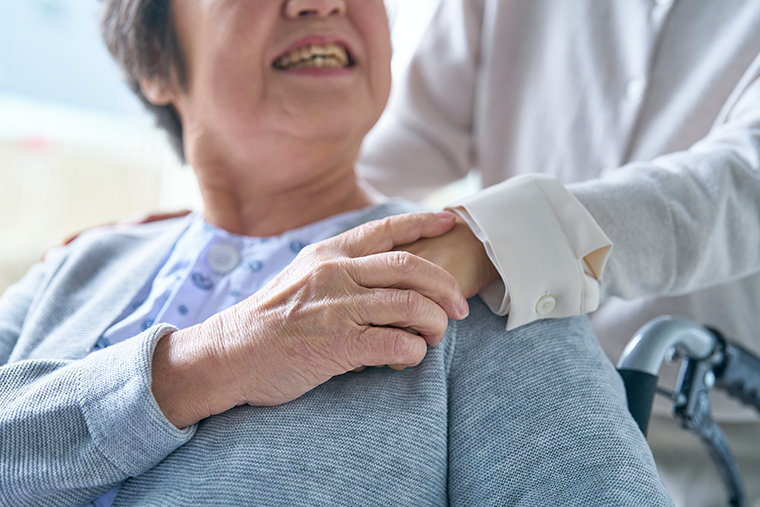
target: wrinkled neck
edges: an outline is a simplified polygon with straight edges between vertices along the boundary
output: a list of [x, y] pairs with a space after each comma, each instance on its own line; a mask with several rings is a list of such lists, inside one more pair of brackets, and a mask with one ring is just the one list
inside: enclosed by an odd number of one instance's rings
[[319, 175], [281, 185], [262, 185], [254, 178], [228, 182], [203, 182], [203, 176], [199, 177], [205, 210], [205, 219], [210, 223], [235, 234], [262, 237], [277, 235], [341, 213], [363, 208], [372, 204], [372, 199], [361, 187], [352, 168]]

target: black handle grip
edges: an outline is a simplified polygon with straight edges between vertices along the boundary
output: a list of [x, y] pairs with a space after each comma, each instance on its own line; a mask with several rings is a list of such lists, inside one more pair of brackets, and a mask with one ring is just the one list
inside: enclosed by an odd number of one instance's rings
[[724, 390], [731, 396], [736, 398], [760, 411], [760, 359], [742, 347], [732, 343], [726, 343], [724, 353], [726, 358], [722, 365], [716, 369], [716, 386]]
[[646, 435], [653, 401], [657, 385], [657, 376], [644, 372], [636, 370], [620, 369], [618, 371], [624, 383], [627, 397], [629, 411], [638, 425], [645, 437]]

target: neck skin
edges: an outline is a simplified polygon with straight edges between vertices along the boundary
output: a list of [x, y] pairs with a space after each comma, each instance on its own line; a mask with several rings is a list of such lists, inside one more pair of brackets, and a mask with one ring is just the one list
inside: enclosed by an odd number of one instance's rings
[[204, 215], [207, 222], [235, 234], [258, 237], [277, 236], [289, 230], [298, 228], [341, 213], [363, 208], [372, 204], [372, 200], [359, 186], [352, 169], [349, 174], [335, 176], [336, 178], [306, 183], [289, 188], [261, 193], [254, 183], [247, 189], [238, 187], [233, 189], [216, 186], [200, 186], [205, 208]]
[[244, 164], [232, 164], [220, 157], [201, 156], [196, 150], [193, 166], [197, 175], [205, 208], [204, 214], [207, 222], [235, 234], [258, 237], [274, 236], [344, 212], [360, 209], [373, 204], [373, 200], [360, 186], [354, 171], [354, 162], [359, 148], [349, 151], [350, 155], [334, 163], [336, 151], [331, 150], [317, 154], [312, 150], [300, 150], [292, 156], [282, 156], [286, 151], [272, 150], [269, 157], [259, 157], [254, 161], [249, 160]]

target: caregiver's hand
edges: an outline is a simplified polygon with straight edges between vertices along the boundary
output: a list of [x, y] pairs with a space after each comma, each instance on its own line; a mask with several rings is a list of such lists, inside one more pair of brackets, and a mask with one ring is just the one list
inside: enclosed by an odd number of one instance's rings
[[412, 243], [395, 248], [406, 251], [426, 259], [443, 268], [455, 277], [458, 282], [465, 297], [470, 298], [482, 290], [486, 285], [499, 276], [498, 272], [487, 255], [484, 245], [473, 233], [467, 224], [457, 215], [455, 226], [448, 232], [440, 236], [432, 238], [422, 238]]
[[[114, 223], [103, 224], [102, 226], [119, 225], [138, 225], [151, 223], [171, 219], [184, 217], [192, 212], [189, 210], [179, 210], [181, 211], [169, 212], [152, 212], [144, 213], [127, 218]], [[85, 229], [71, 234], [62, 241], [61, 246], [64, 246], [69, 244], [79, 237], [81, 234], [90, 229]]]
[[[455, 219], [452, 213], [402, 215], [370, 223], [304, 249], [290, 266], [252, 297], [196, 326], [168, 335], [159, 341], [153, 356], [153, 393], [161, 409], [174, 425], [181, 428], [239, 405], [275, 405], [291, 401], [333, 377], [365, 365], [395, 364], [416, 365], [424, 358], [428, 345], [437, 345], [445, 333], [449, 318], [463, 319], [469, 311], [455, 278], [433, 263], [405, 252], [390, 252], [394, 246], [441, 235], [452, 228]], [[419, 335], [400, 329], [413, 328]]]

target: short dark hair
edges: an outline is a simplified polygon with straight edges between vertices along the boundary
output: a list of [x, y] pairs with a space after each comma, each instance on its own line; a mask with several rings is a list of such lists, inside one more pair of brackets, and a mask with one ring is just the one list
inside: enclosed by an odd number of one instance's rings
[[159, 106], [150, 103], [141, 91], [139, 81], [144, 78], [156, 78], [169, 85], [174, 78], [183, 91], [187, 89], [187, 67], [184, 53], [179, 41], [172, 9], [172, 0], [102, 0], [104, 9], [101, 24], [101, 33], [107, 47], [124, 72], [128, 85], [155, 117], [157, 125], [167, 131], [172, 146], [183, 163], [186, 162], [183, 141], [183, 129], [179, 114], [173, 105]]

